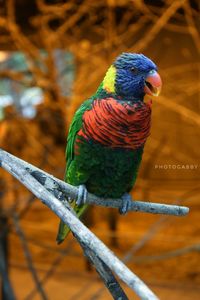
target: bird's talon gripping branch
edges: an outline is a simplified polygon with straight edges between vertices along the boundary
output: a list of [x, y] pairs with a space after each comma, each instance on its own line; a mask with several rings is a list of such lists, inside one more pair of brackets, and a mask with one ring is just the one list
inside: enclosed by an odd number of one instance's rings
[[132, 198], [130, 194], [126, 193], [121, 197], [122, 201], [122, 205], [119, 209], [120, 214], [125, 214], [130, 210], [132, 202]]
[[72, 197], [68, 196], [67, 198], [69, 203], [72, 203], [73, 201]]
[[85, 186], [86, 185], [79, 185], [78, 190], [78, 197], [76, 201], [76, 203], [79, 207], [80, 206], [86, 203], [87, 201], [87, 190]]

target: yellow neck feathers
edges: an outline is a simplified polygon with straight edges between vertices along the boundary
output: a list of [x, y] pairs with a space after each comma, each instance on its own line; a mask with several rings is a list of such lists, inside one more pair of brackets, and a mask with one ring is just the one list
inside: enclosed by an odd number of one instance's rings
[[103, 88], [109, 93], [115, 93], [115, 85], [116, 73], [116, 69], [112, 64], [111, 66], [108, 70], [103, 80]]

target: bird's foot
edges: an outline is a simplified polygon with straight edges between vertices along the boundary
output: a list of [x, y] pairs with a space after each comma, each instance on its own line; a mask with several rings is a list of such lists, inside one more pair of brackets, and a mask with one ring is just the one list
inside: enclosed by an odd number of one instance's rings
[[132, 202], [132, 198], [130, 194], [128, 193], [126, 193], [121, 197], [122, 201], [122, 205], [119, 209], [120, 214], [125, 214], [130, 210]]
[[78, 190], [78, 196], [76, 202], [77, 206], [82, 206], [80, 205], [86, 204], [87, 200], [87, 193], [88, 193], [86, 188], [85, 185], [79, 185]]

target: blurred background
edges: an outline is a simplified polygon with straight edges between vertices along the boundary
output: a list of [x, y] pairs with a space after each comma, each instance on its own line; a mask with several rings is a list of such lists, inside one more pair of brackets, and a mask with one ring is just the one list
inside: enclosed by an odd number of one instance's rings
[[[59, 1], [55, 0], [0, 0], [0, 147], [62, 179], [65, 168], [65, 147], [68, 127], [75, 111], [82, 102], [95, 92], [108, 67], [115, 57], [124, 51], [143, 53], [155, 61], [159, 68], [159, 72], [163, 80], [163, 89], [159, 98], [153, 99], [153, 118], [151, 134], [146, 144], [143, 161], [133, 193], [133, 198], [138, 200], [186, 205], [190, 207], [190, 215], [183, 217], [173, 217], [136, 213], [131, 213], [121, 217], [116, 210], [97, 207], [92, 207], [86, 215], [84, 222], [101, 239], [162, 299], [200, 300], [200, 207], [199, 203], [200, 177], [199, 141], [200, 137], [200, 31], [199, 0], [166, 1], [90, 0]], [[112, 299], [98, 276], [82, 255], [82, 251], [72, 235], [59, 247], [55, 243], [58, 221], [57, 217], [7, 173], [0, 168], [0, 299], [23, 299], [90, 300]], [[137, 299], [130, 290], [122, 284], [131, 299]], [[10, 298], [6, 297], [5, 286], [12, 286], [9, 290]]]

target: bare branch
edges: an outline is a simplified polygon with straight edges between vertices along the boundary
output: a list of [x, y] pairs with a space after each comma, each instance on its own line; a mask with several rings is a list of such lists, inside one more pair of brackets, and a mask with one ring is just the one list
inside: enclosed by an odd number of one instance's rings
[[200, 51], [200, 40], [199, 33], [195, 25], [195, 23], [193, 19], [191, 6], [190, 5], [189, 1], [186, 1], [184, 4], [184, 6], [185, 14], [188, 25], [188, 30], [190, 33], [193, 39], [195, 44], [198, 51], [199, 53]]
[[[60, 200], [66, 200], [69, 198], [76, 199], [78, 194], [78, 188], [67, 183], [55, 177], [16, 157], [12, 155], [7, 152], [0, 149], [0, 161], [14, 159], [14, 162], [22, 166], [39, 182], [49, 191]], [[165, 214], [169, 215], [182, 216], [186, 215], [189, 211], [188, 207], [172, 205], [156, 203], [139, 201], [133, 201], [131, 207], [129, 211], [136, 211], [158, 214]], [[106, 207], [119, 208], [122, 206], [122, 199], [108, 199], [100, 198], [92, 194], [88, 193], [87, 202], [88, 204], [92, 204]]]
[[[60, 253], [59, 254], [52, 263], [48, 270], [47, 271], [41, 279], [40, 281], [43, 286], [51, 277], [62, 261], [66, 254], [70, 253], [71, 248], [73, 240], [70, 240], [70, 242], [65, 249], [61, 251], [59, 250]], [[24, 300], [29, 300], [33, 299], [33, 298], [37, 292], [37, 287], [30, 291], [30, 292], [26, 297]], [[48, 249], [49, 251], [49, 248]]]
[[146, 300], [156, 300], [158, 299], [154, 293], [133, 273], [99, 240], [87, 227], [83, 225], [81, 221], [75, 216], [73, 210], [67, 202], [65, 205], [55, 197], [41, 184], [23, 167], [19, 164], [15, 158], [4, 151], [0, 150], [0, 162], [2, 167], [10, 173], [16, 178], [34, 194], [58, 216], [71, 230], [85, 246], [92, 251], [113, 271], [117, 274], [119, 278], [129, 286], [141, 299]]
[[5, 26], [8, 30], [13, 39], [19, 47], [20, 48], [21, 47], [22, 49], [27, 51], [32, 58], [38, 58], [40, 57], [40, 53], [36, 46], [22, 33], [22, 32], [16, 22], [15, 17], [15, 4], [14, 6], [15, 0], [8, 0], [6, 4], [7, 11], [7, 15], [6, 26]]
[[[2, 296], [6, 298], [8, 300], [16, 300], [13, 290], [8, 274], [6, 258], [5, 252], [4, 245], [3, 245], [6, 234], [5, 233], [5, 229], [7, 226], [7, 222], [5, 225], [3, 219], [4, 220], [3, 216], [1, 216], [0, 219], [0, 272], [1, 282], [3, 293], [3, 295]], [[3, 224], [2, 223], [3, 220]]]
[[39, 279], [36, 271], [34, 267], [32, 259], [28, 246], [25, 235], [24, 234], [19, 223], [19, 222], [18, 218], [16, 214], [14, 214], [13, 219], [16, 231], [19, 237], [23, 248], [24, 254], [26, 258], [28, 267], [32, 275], [34, 281], [37, 287], [38, 292], [40, 293], [41, 299], [46, 300], [48, 299], [42, 286]]
[[91, 263], [92, 264], [93, 264], [97, 272], [104, 282], [114, 299], [118, 300], [119, 299], [124, 300], [128, 300], [127, 296], [126, 295], [121, 287], [106, 264], [92, 251], [80, 241], [78, 237], [76, 236], [77, 240], [78, 239], [81, 246], [85, 254]]
[[[155, 99], [155, 101], [161, 105], [162, 105], [174, 111], [181, 116], [186, 120], [191, 123], [200, 126], [200, 119], [199, 114], [176, 102], [172, 101], [169, 99], [168, 99], [163, 96], [162, 95], [161, 99]], [[167, 99], [167, 101], [165, 100]]]
[[200, 244], [193, 244], [195, 245], [188, 246], [178, 249], [162, 253], [160, 253], [152, 255], [144, 256], [146, 255], [135, 256], [131, 258], [131, 261], [133, 261], [137, 263], [145, 263], [154, 261], [165, 260], [179, 256], [180, 256], [193, 252], [200, 252]]
[[0, 78], [6, 78], [10, 79], [14, 81], [16, 81], [28, 86], [34, 86], [37, 84], [34, 81], [30, 80], [25, 76], [29, 74], [27, 74], [24, 72], [20, 72], [12, 70], [1, 70], [0, 73]]
[[145, 38], [140, 39], [129, 51], [133, 51], [138, 52], [142, 50], [148, 46], [148, 45], [155, 37], [165, 25], [169, 20], [175, 13], [184, 3], [186, 0], [177, 1], [179, 0], [175, 1], [174, 0], [170, 6], [169, 6], [158, 20], [152, 27], [146, 35]]

